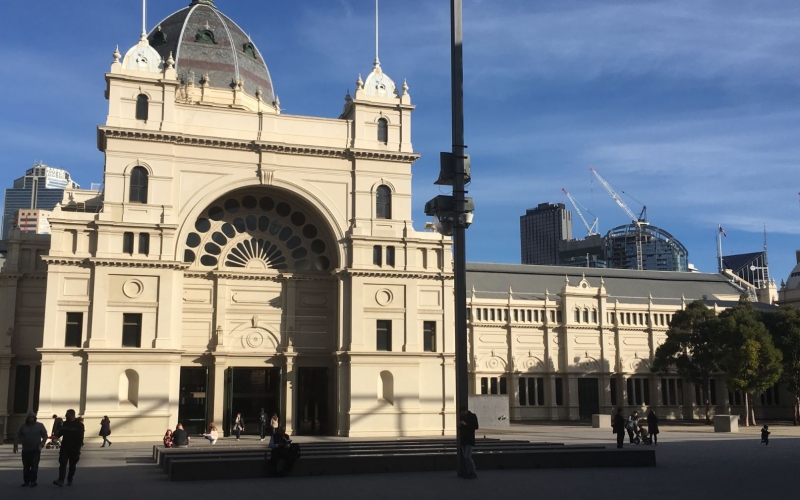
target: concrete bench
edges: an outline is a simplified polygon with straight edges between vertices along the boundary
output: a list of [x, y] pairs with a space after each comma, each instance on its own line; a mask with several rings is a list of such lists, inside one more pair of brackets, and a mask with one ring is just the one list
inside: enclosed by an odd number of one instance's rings
[[739, 433], [739, 428], [738, 423], [739, 419], [739, 415], [714, 415], [714, 432], [727, 433]]
[[592, 428], [611, 428], [611, 416], [604, 414], [592, 414]]

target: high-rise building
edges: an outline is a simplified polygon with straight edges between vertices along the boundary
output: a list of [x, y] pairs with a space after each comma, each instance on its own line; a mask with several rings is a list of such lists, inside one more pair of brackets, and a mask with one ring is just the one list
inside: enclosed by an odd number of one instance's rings
[[80, 189], [79, 185], [72, 180], [70, 175], [65, 169], [51, 167], [41, 163], [37, 163], [31, 168], [27, 170], [24, 176], [15, 180], [13, 188], [5, 190], [2, 226], [2, 239], [7, 239], [14, 213], [19, 210], [41, 210], [50, 211], [62, 201], [65, 188]]
[[520, 217], [521, 264], [538, 265], [559, 265], [559, 245], [561, 241], [572, 239], [572, 212], [566, 209], [564, 204], [541, 203], [535, 208], [526, 210], [526, 214]]
[[52, 213], [51, 211], [41, 210], [22, 209], [14, 212], [9, 226], [18, 228], [22, 233], [45, 234], [50, 234], [50, 229], [49, 218]]

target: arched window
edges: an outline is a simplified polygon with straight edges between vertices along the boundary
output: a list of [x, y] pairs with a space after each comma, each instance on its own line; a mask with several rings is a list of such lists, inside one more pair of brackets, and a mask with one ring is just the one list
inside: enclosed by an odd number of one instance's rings
[[574, 312], [574, 319], [576, 323], [580, 323], [580, 311], [579, 309], [575, 309]]
[[589, 321], [589, 313], [587, 309], [584, 309], [583, 314], [583, 321], [584, 323], [588, 323]]
[[376, 195], [376, 217], [382, 219], [392, 219], [391, 200], [391, 190], [386, 185], [382, 185], [377, 188]]
[[377, 141], [384, 143], [388, 143], [388, 121], [384, 118], [382, 118], [377, 121], [378, 128]]
[[148, 173], [145, 168], [138, 166], [133, 169], [131, 173], [129, 202], [134, 203], [147, 203], [148, 193]]
[[136, 120], [146, 121], [148, 120], [149, 112], [149, 99], [145, 94], [141, 94], [137, 97], [136, 110]]

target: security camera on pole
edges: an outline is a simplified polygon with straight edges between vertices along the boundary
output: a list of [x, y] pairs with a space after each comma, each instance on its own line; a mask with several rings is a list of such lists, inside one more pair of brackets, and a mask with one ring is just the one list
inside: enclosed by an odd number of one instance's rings
[[[469, 157], [465, 154], [464, 125], [462, 0], [451, 0], [451, 62], [452, 104], [452, 153], [441, 153], [441, 173], [437, 185], [453, 185], [453, 196], [440, 195], [425, 204], [425, 214], [434, 217], [436, 230], [441, 233], [453, 237], [454, 243], [455, 332], [456, 410], [454, 417], [458, 422], [460, 409], [468, 407], [467, 323], [466, 257], [465, 230], [472, 222], [474, 207], [472, 199], [466, 197], [465, 185], [470, 182], [470, 166]], [[466, 477], [461, 444], [461, 429], [457, 424], [458, 434], [458, 475]]]

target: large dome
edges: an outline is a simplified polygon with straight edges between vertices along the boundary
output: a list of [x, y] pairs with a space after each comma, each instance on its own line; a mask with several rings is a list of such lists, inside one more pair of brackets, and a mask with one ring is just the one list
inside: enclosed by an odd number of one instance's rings
[[794, 268], [790, 274], [789, 278], [786, 282], [786, 289], [796, 289], [800, 288], [800, 262]]
[[172, 52], [179, 78], [184, 81], [189, 81], [193, 76], [195, 83], [200, 84], [204, 75], [208, 75], [208, 86], [220, 88], [232, 88], [239, 79], [243, 80], [245, 92], [254, 96], [259, 88], [262, 92], [262, 99], [269, 103], [274, 102], [274, 92], [271, 78], [263, 57], [255, 45], [240, 27], [216, 8], [213, 0], [193, 0], [189, 6], [167, 17], [147, 36], [150, 44], [166, 61]]

